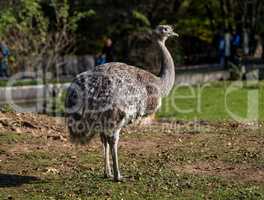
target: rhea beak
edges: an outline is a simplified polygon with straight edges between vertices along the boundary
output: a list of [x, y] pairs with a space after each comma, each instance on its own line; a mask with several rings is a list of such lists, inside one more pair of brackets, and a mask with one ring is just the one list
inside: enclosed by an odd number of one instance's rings
[[177, 37], [179, 37], [179, 34], [174, 32], [173, 31], [171, 35]]

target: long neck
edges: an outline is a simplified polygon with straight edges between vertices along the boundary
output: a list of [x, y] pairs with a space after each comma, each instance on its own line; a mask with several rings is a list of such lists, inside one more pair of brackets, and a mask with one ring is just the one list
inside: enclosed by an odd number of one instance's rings
[[162, 96], [167, 96], [173, 87], [174, 86], [175, 78], [175, 70], [174, 63], [172, 57], [170, 53], [165, 45], [165, 41], [158, 40], [158, 45], [160, 49], [161, 59], [161, 70], [159, 75], [161, 82], [161, 92]]

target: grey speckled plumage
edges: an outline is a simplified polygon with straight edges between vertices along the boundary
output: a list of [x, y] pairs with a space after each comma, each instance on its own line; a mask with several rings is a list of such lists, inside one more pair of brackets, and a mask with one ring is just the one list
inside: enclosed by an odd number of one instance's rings
[[105, 160], [105, 175], [111, 178], [111, 169], [108, 155], [110, 146], [113, 162], [114, 176], [114, 180], [119, 181], [121, 177], [118, 166], [117, 149], [117, 145], [121, 128], [144, 116], [154, 113], [161, 106], [161, 98], [169, 93], [174, 83], [175, 72], [174, 71], [174, 64], [171, 56], [165, 45], [165, 41], [169, 36], [176, 35], [170, 26], [166, 25], [162, 25], [157, 27], [154, 32], [155, 37], [157, 40], [162, 58], [161, 72], [159, 77], [133, 66], [117, 62], [109, 63], [98, 66], [93, 70], [79, 74], [69, 87], [65, 103], [67, 121], [71, 139], [75, 142], [86, 143], [97, 133], [101, 134], [101, 139], [104, 146]]

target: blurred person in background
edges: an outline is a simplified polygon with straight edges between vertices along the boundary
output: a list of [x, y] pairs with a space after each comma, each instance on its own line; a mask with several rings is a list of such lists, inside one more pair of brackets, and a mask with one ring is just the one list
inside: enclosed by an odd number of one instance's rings
[[111, 38], [106, 38], [104, 44], [103, 48], [101, 53], [98, 53], [95, 57], [96, 66], [97, 65], [99, 65], [111, 62], [115, 61], [114, 60], [113, 46]]
[[0, 77], [8, 77], [8, 72], [7, 74], [8, 68], [8, 62], [9, 50], [7, 46], [2, 42], [0, 42]]
[[105, 41], [104, 48], [103, 46], [102, 54], [105, 55], [106, 63], [113, 62], [114, 60], [114, 56], [113, 43], [111, 39], [112, 38], [107, 38]]

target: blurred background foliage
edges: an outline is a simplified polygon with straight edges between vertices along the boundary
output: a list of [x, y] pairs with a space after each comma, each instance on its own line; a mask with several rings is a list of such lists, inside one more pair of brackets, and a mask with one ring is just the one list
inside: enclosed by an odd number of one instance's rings
[[[236, 29], [249, 32], [252, 45], [255, 33], [263, 37], [264, 29], [264, 2], [260, 0], [143, 0], [76, 0], [72, 1], [64, 0], [0, 0], [0, 38], [8, 44], [12, 51], [13, 59], [19, 63], [18, 66], [29, 65], [35, 66], [34, 62], [28, 63], [27, 60], [37, 60], [36, 57], [74, 53], [79, 55], [86, 54], [96, 54], [101, 51], [105, 37], [111, 37], [114, 41], [116, 60], [140, 66], [144, 66], [152, 65], [159, 62], [155, 52], [155, 47], [150, 43], [148, 32], [158, 24], [172, 24], [180, 35], [179, 40], [168, 42], [176, 63], [182, 64], [195, 64], [215, 62], [217, 51], [216, 36], [222, 31], [227, 30], [231, 31]], [[27, 59], [20, 59], [25, 56]]]

